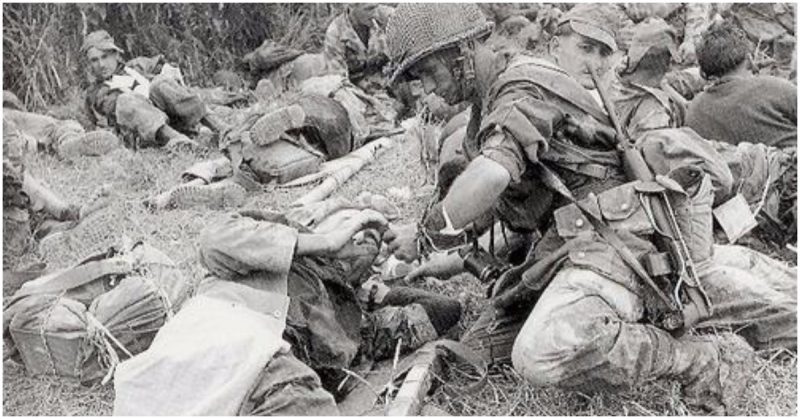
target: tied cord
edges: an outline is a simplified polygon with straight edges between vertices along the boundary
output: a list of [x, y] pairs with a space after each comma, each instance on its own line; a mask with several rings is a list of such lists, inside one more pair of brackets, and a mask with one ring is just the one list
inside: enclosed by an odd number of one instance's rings
[[[48, 331], [48, 327], [47, 327], [49, 323], [55, 308], [65, 292], [61, 292], [60, 294], [55, 297], [51, 304], [48, 308], [45, 318], [40, 324], [39, 331], [39, 335], [42, 341], [43, 346], [54, 375], [58, 375], [57, 369], [47, 342], [46, 333]], [[77, 371], [77, 362], [75, 367]]]
[[126, 355], [130, 358], [134, 356], [122, 344], [91, 312], [86, 311], [87, 329], [87, 341], [97, 348], [99, 354], [105, 362], [109, 365], [109, 369], [101, 383], [104, 385], [109, 382], [117, 365], [121, 362], [119, 357], [116, 351], [110, 343], [113, 343]]

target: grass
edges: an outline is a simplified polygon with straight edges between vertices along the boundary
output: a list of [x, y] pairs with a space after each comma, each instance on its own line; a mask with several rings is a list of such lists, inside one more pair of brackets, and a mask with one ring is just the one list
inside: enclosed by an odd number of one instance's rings
[[167, 61], [177, 65], [183, 70], [186, 81], [195, 86], [209, 86], [214, 73], [221, 69], [241, 69], [240, 57], [256, 48], [266, 39], [273, 39], [288, 46], [313, 52], [321, 50], [327, 24], [345, 7], [339, 4], [310, 4], [252, 3], [248, 4], [186, 3], [139, 4], [133, 3], [70, 3], [26, 4], [3, 4], [3, 89], [13, 91], [29, 109], [43, 111], [55, 104], [65, 104], [75, 95], [74, 87], [86, 83], [87, 72], [80, 47], [86, 34], [99, 29], [107, 30], [125, 52], [124, 59], [163, 54]]
[[[199, 155], [167, 152], [163, 150], [144, 150], [134, 154], [123, 150], [101, 158], [86, 158], [67, 163], [48, 155], [38, 155], [29, 161], [30, 170], [56, 192], [74, 203], [91, 198], [104, 184], [115, 192], [133, 223], [119, 225], [120, 232], [146, 240], [172, 257], [189, 278], [196, 281], [204, 273], [197, 262], [196, 239], [203, 228], [224, 212], [195, 209], [151, 213], [138, 204], [140, 200], [163, 191], [177, 182], [182, 171], [197, 160], [215, 155]], [[473, 394], [462, 391], [466, 383], [457, 376], [448, 378], [428, 400], [453, 415], [637, 415], [688, 415], [693, 413], [680, 400], [677, 383], [667, 381], [656, 381], [625, 392], [612, 394], [588, 394], [530, 387], [511, 367], [493, 367], [486, 385]], [[29, 377], [22, 366], [12, 361], [5, 361], [3, 367], [3, 414], [8, 415], [84, 415], [100, 416], [112, 414], [113, 386], [87, 388], [70, 379], [54, 377]], [[364, 190], [384, 194], [392, 187], [412, 189], [414, 197], [406, 201], [388, 196], [401, 210], [401, 222], [414, 222], [421, 214], [430, 189], [419, 155], [420, 142], [415, 138], [396, 137], [398, 144], [352, 178], [336, 193], [351, 198]], [[746, 415], [793, 416], [797, 414], [797, 359], [795, 354], [784, 352], [764, 352], [761, 356], [741, 407]], [[462, 329], [476, 318], [485, 301], [483, 288], [475, 278], [465, 274], [444, 282], [428, 284], [424, 287], [458, 298], [466, 308]], [[243, 207], [281, 210], [311, 188], [283, 189], [267, 186], [264, 191], [252, 194]]]

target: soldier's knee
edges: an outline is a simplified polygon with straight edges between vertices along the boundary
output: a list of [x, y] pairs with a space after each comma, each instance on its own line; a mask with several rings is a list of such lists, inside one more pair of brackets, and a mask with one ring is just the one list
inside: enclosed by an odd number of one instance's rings
[[619, 322], [608, 322], [606, 316], [593, 316], [584, 314], [577, 317], [552, 317], [543, 321], [533, 320], [530, 324], [526, 324], [514, 343], [511, 356], [514, 368], [534, 386], [558, 386], [568, 381], [573, 381], [574, 377], [582, 371], [590, 370], [601, 363], [608, 356], [609, 344], [619, 332]]
[[538, 332], [544, 332], [544, 330], [532, 330], [525, 328], [525, 334], [518, 336], [513, 345], [511, 357], [513, 366], [517, 372], [524, 377], [527, 381], [536, 386], [551, 386], [556, 385], [560, 382], [561, 377], [555, 364], [557, 359], [562, 358], [556, 355], [557, 349], [543, 341], [536, 338]]
[[149, 90], [151, 95], [155, 93], [163, 93], [165, 89], [169, 89], [173, 85], [177, 85], [178, 81], [171, 77], [160, 75], [156, 75], [150, 82]]

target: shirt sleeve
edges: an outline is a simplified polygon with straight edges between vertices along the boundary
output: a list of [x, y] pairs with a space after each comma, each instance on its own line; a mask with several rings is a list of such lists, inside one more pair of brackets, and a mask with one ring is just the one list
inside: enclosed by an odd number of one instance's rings
[[152, 57], [137, 57], [128, 61], [125, 65], [133, 69], [144, 76], [149, 79], [160, 73], [164, 62], [164, 57], [161, 53]]
[[524, 152], [516, 141], [510, 136], [500, 132], [495, 132], [488, 136], [485, 140], [481, 149], [481, 155], [501, 165], [509, 172], [512, 183], [518, 183], [526, 167]]
[[667, 109], [654, 99], [645, 99], [640, 105], [631, 119], [628, 127], [628, 132], [631, 137], [636, 138], [648, 131], [657, 129], [670, 128], [672, 124], [671, 118]]
[[342, 39], [342, 19], [347, 17], [342, 15], [333, 20], [326, 31], [324, 45], [324, 55], [332, 73], [348, 76], [348, 72], [345, 57], [344, 43]]
[[526, 149], [537, 144], [539, 152], [547, 149], [550, 138], [554, 135], [559, 123], [564, 117], [563, 112], [556, 106], [544, 100], [540, 93], [531, 91], [527, 88], [514, 88], [500, 96], [492, 110], [482, 122], [480, 131], [478, 135], [481, 144], [480, 151], [482, 155], [500, 164], [508, 170], [511, 177], [512, 184], [519, 182], [526, 168], [528, 159]]
[[287, 276], [294, 256], [298, 233], [296, 229], [276, 222], [262, 221], [236, 214], [229, 214], [205, 229], [200, 238], [200, 260], [204, 267], [213, 274], [223, 279], [230, 280], [256, 272], [263, 272], [273, 276]]

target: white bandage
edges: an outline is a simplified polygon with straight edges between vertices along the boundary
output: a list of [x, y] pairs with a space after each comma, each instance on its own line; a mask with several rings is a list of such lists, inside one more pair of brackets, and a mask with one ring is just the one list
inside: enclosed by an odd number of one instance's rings
[[441, 234], [450, 235], [457, 235], [462, 233], [464, 229], [455, 229], [445, 209], [444, 204], [441, 207], [443, 217], [445, 221], [445, 226], [440, 232]]

